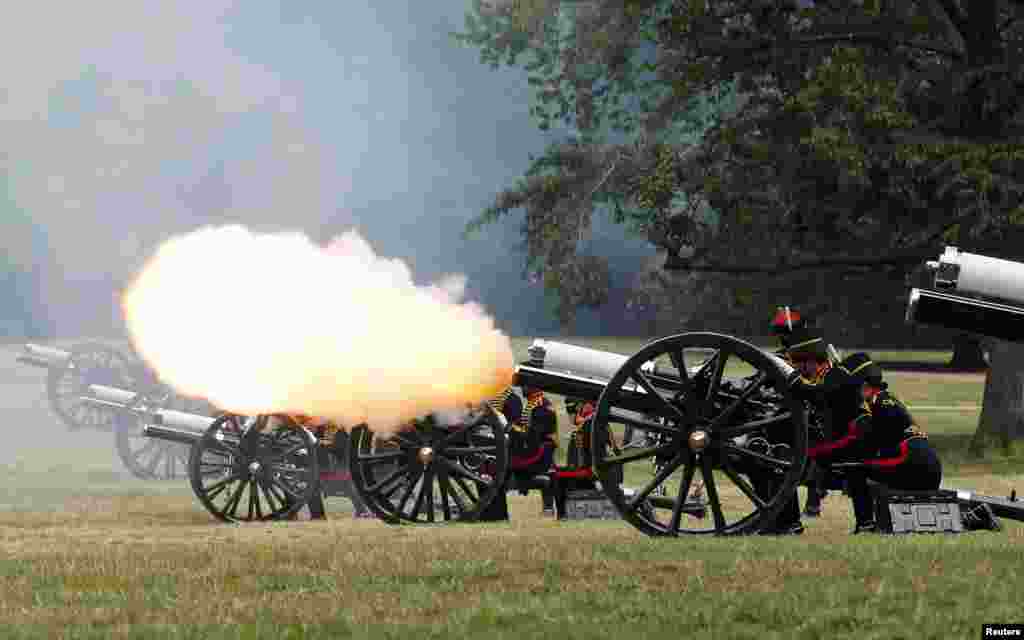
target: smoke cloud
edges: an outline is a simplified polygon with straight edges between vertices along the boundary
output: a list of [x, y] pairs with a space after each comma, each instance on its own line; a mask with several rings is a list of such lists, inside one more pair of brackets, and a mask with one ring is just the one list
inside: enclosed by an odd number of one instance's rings
[[411, 419], [434, 412], [449, 413], [493, 397], [512, 383], [514, 361], [511, 343], [479, 305], [463, 301], [465, 277], [451, 276], [431, 286], [417, 286], [403, 261], [379, 257], [361, 236], [350, 230], [322, 248], [300, 233], [259, 234], [241, 226], [208, 227], [167, 240], [155, 253], [126, 292], [123, 305], [129, 335], [139, 353], [165, 381], [183, 394], [206, 398], [219, 407], [242, 414], [299, 413], [329, 418], [348, 428], [364, 422], [377, 431], [391, 431]]

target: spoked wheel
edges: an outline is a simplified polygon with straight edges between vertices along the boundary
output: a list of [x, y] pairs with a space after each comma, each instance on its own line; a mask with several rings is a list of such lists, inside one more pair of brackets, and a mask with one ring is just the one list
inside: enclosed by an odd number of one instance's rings
[[81, 396], [87, 394], [88, 386], [94, 384], [132, 390], [137, 384], [135, 372], [139, 364], [117, 350], [102, 344], [94, 343], [82, 343], [71, 348], [71, 356], [64, 365], [49, 368], [47, 379], [47, 395], [51, 409], [70, 430], [86, 429], [113, 430], [114, 422], [114, 410], [81, 402]]
[[[628, 360], [614, 376], [600, 397], [593, 425], [592, 456], [603, 490], [625, 519], [646, 534], [657, 536], [754, 533], [771, 523], [788, 501], [793, 499], [807, 459], [807, 421], [805, 405], [794, 389], [796, 374], [784, 362], [743, 341], [715, 333], [689, 333], [653, 341]], [[648, 435], [646, 447], [619, 448], [626, 428], [643, 429]], [[700, 483], [712, 519], [692, 508], [695, 485]], [[636, 484], [637, 490], [624, 489], [623, 484]], [[768, 449], [750, 444], [768, 442]], [[657, 367], [643, 366], [653, 360]]]
[[319, 489], [319, 469], [316, 437], [286, 416], [261, 416], [246, 418], [231, 414], [225, 414], [216, 419], [192, 449], [189, 462], [190, 480], [196, 495], [207, 510], [218, 519], [229, 522], [265, 521], [286, 518], [301, 509]]
[[[146, 423], [140, 416], [125, 412], [118, 412], [116, 419], [115, 446], [119, 457], [124, 465], [135, 477], [146, 480], [173, 480], [188, 477], [191, 446], [148, 437], [141, 432]], [[214, 408], [207, 403], [183, 397], [167, 388], [165, 397], [158, 399], [155, 404], [161, 408], [203, 415], [215, 415]], [[146, 399], [140, 394], [135, 401], [140, 402]]]
[[360, 498], [379, 518], [391, 524], [469, 521], [476, 520], [503, 488], [508, 468], [506, 432], [496, 414], [487, 406], [462, 424], [442, 426], [430, 419], [418, 422], [415, 427], [385, 437], [360, 426], [352, 431], [349, 455], [353, 486]]

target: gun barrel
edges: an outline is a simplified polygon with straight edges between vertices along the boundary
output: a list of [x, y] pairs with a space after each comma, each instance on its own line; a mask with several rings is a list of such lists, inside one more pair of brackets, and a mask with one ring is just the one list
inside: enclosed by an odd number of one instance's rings
[[89, 385], [88, 389], [92, 398], [110, 403], [114, 403], [122, 405], [129, 405], [137, 396], [137, 392], [101, 385]]
[[1024, 309], [1004, 304], [962, 297], [943, 292], [918, 289], [914, 288], [910, 293], [906, 315], [906, 322], [934, 325], [977, 333], [1014, 342], [1024, 342]]
[[[537, 388], [550, 393], [597, 402], [606, 387], [606, 381], [558, 371], [551, 371], [526, 365], [518, 365], [515, 371], [515, 385]], [[642, 388], [627, 384], [622, 387], [622, 392], [616, 402], [616, 416], [640, 419], [644, 416], [662, 410], [662, 402], [648, 396]]]
[[189, 445], [193, 445], [202, 438], [202, 433], [158, 424], [145, 424], [142, 430], [143, 435], [153, 438]]
[[[141, 407], [134, 412], [147, 418], [154, 424], [164, 425], [187, 431], [201, 433], [208, 429], [216, 418], [196, 414], [161, 408], [153, 409], [146, 407]], [[100, 385], [90, 385], [89, 390], [91, 395], [83, 397], [83, 401], [119, 408], [133, 410], [130, 405], [137, 396], [136, 392]]]
[[16, 359], [19, 363], [28, 364], [33, 366], [46, 367], [60, 366], [67, 362], [71, 356], [70, 352], [61, 349], [29, 343], [24, 345], [24, 353]]
[[956, 247], [947, 247], [937, 262], [929, 263], [935, 270], [934, 282], [937, 289], [1004, 299], [1012, 302], [1024, 304], [1024, 264], [1012, 261], [959, 251]]

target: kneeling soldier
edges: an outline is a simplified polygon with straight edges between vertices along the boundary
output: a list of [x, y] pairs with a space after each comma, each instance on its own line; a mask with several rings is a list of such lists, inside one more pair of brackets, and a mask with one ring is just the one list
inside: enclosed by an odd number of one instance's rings
[[[845, 435], [811, 448], [807, 451], [811, 458], [829, 464], [848, 462], [856, 463], [846, 469], [847, 489], [853, 503], [856, 522], [854, 533], [876, 531], [874, 501], [867, 484], [869, 479], [895, 489], [906, 490], [934, 490], [940, 488], [942, 472], [941, 462], [924, 433], [918, 428], [906, 407], [888, 390], [880, 368], [864, 353], [856, 353], [847, 358], [829, 374], [825, 388], [833, 415], [840, 419], [852, 416], [847, 422]], [[834, 424], [834, 432], [838, 432], [839, 424]]]

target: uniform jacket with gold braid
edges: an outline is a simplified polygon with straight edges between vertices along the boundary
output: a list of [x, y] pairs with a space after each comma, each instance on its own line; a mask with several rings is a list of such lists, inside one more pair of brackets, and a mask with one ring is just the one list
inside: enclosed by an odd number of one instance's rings
[[917, 427], [905, 405], [889, 391], [883, 389], [870, 403], [865, 402], [857, 416], [848, 423], [846, 433], [838, 439], [808, 449], [809, 456], [817, 458], [825, 457], [848, 460], [858, 460], [875, 467], [893, 467], [905, 462], [909, 454], [909, 443], [915, 439], [927, 439], [926, 434]]
[[559, 445], [557, 425], [557, 418], [552, 403], [542, 394], [538, 394], [524, 403], [520, 396], [510, 388], [491, 401], [491, 406], [495, 407], [500, 402], [500, 410], [515, 433], [522, 434], [518, 437], [513, 437], [524, 447], [532, 446], [536, 447], [545, 441], [550, 442], [556, 449]]

